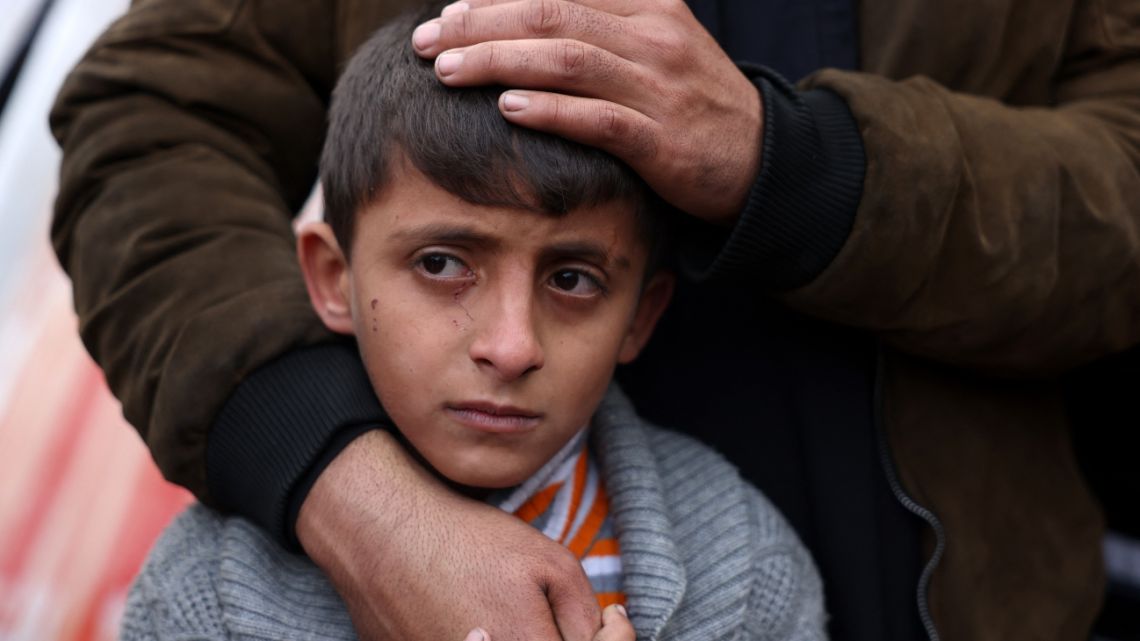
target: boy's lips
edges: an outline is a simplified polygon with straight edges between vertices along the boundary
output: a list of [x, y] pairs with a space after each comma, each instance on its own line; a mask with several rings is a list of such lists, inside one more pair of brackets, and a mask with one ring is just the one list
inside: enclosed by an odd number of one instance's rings
[[445, 404], [444, 410], [454, 419], [466, 426], [482, 431], [496, 433], [508, 433], [528, 431], [537, 427], [542, 418], [542, 413], [507, 405], [502, 405], [481, 401], [470, 401]]

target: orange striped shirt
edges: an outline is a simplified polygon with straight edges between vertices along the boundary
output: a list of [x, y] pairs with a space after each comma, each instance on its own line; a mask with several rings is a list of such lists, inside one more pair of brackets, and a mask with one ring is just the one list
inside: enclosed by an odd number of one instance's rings
[[588, 453], [586, 430], [582, 431], [533, 477], [514, 490], [505, 500], [498, 502], [500, 506], [543, 531], [547, 536], [565, 546], [580, 560], [601, 607], [616, 603], [626, 604], [622, 588], [622, 574], [620, 550], [609, 511], [609, 503], [597, 464]]

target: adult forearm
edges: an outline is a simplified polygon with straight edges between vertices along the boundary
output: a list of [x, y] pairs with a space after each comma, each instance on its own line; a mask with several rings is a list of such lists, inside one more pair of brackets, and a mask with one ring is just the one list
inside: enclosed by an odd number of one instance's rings
[[344, 340], [291, 351], [251, 374], [230, 394], [211, 428], [206, 455], [210, 495], [219, 509], [239, 513], [254, 521], [288, 547], [297, 550], [294, 525], [300, 507], [315, 480], [348, 443], [365, 432], [382, 426], [388, 422], [364, 369], [355, 342]]
[[[707, 272], [746, 279], [765, 294], [779, 290], [790, 305], [822, 318], [875, 331], [899, 349], [936, 360], [1018, 376], [1047, 375], [1140, 342], [1140, 209], [1140, 153], [1136, 142], [1140, 134], [1140, 38], [1130, 17], [1136, 5], [1125, 1], [1054, 3], [1045, 8], [1017, 0], [964, 10], [949, 3], [920, 6], [906, 0], [877, 0], [863, 4], [863, 73], [827, 70], [807, 79], [781, 103], [804, 115], [780, 126], [778, 110], [766, 104], [764, 166], [802, 167], [799, 171], [759, 177], [745, 212], [730, 234], [711, 234], [702, 257]], [[820, 126], [818, 93], [829, 93], [851, 110], [851, 126]], [[853, 134], [866, 161], [853, 202], [850, 182], [835, 182], [834, 167], [855, 167]], [[982, 30], [970, 41], [917, 39], [913, 33], [957, 32], [965, 23]], [[1003, 30], [996, 16], [1008, 21], [1031, 20], [1040, 27], [1032, 32]], [[783, 193], [783, 198], [755, 199], [768, 191]], [[981, 51], [969, 43], [983, 41], [996, 43]], [[844, 220], [839, 202], [850, 203]]]
[[[329, 339], [310, 307], [293, 253], [292, 215], [312, 186], [324, 115], [324, 98], [313, 91], [318, 84], [285, 69], [320, 67], [321, 47], [295, 48], [291, 59], [265, 41], [256, 4], [170, 1], [136, 6], [100, 38], [68, 78], [52, 111], [52, 128], [64, 151], [60, 191], [52, 228], [53, 243], [64, 268], [72, 278], [83, 340], [123, 405], [125, 417], [141, 432], [166, 476], [206, 499], [205, 447], [208, 428], [237, 381], [289, 348]], [[273, 15], [278, 20], [301, 19], [316, 5], [296, 3]]]
[[862, 199], [851, 236], [830, 267], [813, 283], [787, 296], [790, 304], [836, 321], [873, 329], [904, 350], [943, 361], [1014, 374], [1049, 374], [1140, 342], [1140, 172], [1140, 149], [1135, 145], [1140, 128], [1140, 64], [1126, 63], [1103, 70], [1102, 85], [1090, 85], [1055, 108], [1015, 108], [993, 100], [953, 92], [926, 79], [893, 81], [871, 75], [827, 72], [814, 83], [833, 89], [849, 102], [862, 130], [869, 160]]

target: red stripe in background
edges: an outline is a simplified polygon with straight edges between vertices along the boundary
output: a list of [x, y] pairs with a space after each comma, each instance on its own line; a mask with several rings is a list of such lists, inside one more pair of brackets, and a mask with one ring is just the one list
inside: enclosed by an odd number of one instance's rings
[[127, 516], [120, 523], [114, 545], [100, 574], [96, 591], [89, 600], [82, 615], [82, 623], [73, 641], [98, 641], [117, 638], [117, 630], [110, 627], [118, 622], [107, 620], [108, 616], [121, 614], [116, 611], [155, 540], [173, 517], [192, 501], [192, 496], [188, 492], [164, 480], [154, 465], [148, 461], [138, 466], [139, 471], [125, 512]]
[[54, 432], [51, 443], [37, 468], [37, 478], [33, 488], [34, 495], [26, 505], [29, 509], [17, 518], [17, 525], [9, 545], [0, 561], [0, 575], [14, 581], [23, 571], [37, 535], [62, 488], [79, 450], [80, 435], [89, 423], [99, 395], [105, 387], [101, 371], [91, 361], [84, 363], [84, 370], [73, 384], [74, 393], [68, 408], [62, 413], [58, 424], [50, 427]]

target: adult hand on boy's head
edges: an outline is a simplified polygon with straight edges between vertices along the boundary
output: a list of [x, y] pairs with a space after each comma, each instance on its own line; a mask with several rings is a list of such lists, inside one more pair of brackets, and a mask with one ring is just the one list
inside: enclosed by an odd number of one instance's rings
[[759, 167], [763, 116], [760, 95], [681, 0], [469, 0], [446, 7], [441, 17], [418, 27], [412, 41], [419, 55], [436, 59], [436, 71], [442, 82], [452, 86], [499, 84], [513, 89], [500, 97], [500, 109], [511, 122], [549, 132], [606, 150], [626, 162], [659, 194], [680, 209], [712, 222], [731, 223], [742, 208]]
[[356, 439], [323, 471], [303, 504], [297, 522], [297, 534], [306, 552], [324, 571], [347, 604], [359, 638], [366, 640], [434, 641], [459, 637], [479, 624], [499, 641], [591, 641], [602, 620], [590, 584], [572, 553], [522, 521], [491, 506], [460, 497], [429, 475], [386, 432], [372, 431]]

